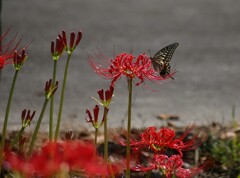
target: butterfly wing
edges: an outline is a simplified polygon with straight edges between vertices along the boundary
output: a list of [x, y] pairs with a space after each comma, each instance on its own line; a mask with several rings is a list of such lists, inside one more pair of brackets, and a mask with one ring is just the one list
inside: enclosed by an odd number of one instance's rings
[[173, 43], [163, 48], [156, 53], [153, 58], [155, 62], [159, 64], [160, 65], [161, 65], [161, 61], [165, 62], [169, 62], [171, 59], [176, 48], [178, 47], [179, 43]]
[[151, 58], [150, 59], [152, 60], [152, 64], [155, 71], [160, 72], [163, 70], [165, 71], [166, 66], [169, 66], [170, 69], [169, 63], [171, 59], [176, 48], [178, 47], [179, 43], [173, 43], [165, 47], [160, 50]]
[[160, 70], [163, 66], [163, 65], [155, 60], [153, 59], [155, 58], [150, 58], [152, 62], [153, 67], [155, 71], [159, 72]]

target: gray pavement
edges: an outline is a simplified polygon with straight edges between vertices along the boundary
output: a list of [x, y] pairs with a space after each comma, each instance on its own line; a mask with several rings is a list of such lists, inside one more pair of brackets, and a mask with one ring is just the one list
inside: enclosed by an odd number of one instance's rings
[[[9, 121], [11, 129], [15, 129], [20, 122], [21, 111], [25, 108], [37, 111], [35, 123], [44, 100], [42, 93], [46, 82], [52, 75], [53, 62], [50, 55], [50, 43], [63, 28], [68, 31], [81, 29], [83, 33], [83, 38], [70, 63], [63, 117], [63, 123], [62, 128], [72, 127], [74, 129], [87, 126], [84, 120], [86, 108], [93, 108], [95, 102], [90, 96], [97, 96], [96, 91], [107, 86], [109, 82], [99, 77], [92, 71], [87, 62], [87, 54], [94, 54], [98, 52], [98, 48], [107, 56], [112, 56], [114, 45], [116, 53], [133, 50], [134, 55], [151, 50], [151, 54], [174, 41], [180, 43], [173, 57], [172, 64], [178, 72], [175, 76], [175, 80], [169, 80], [160, 85], [149, 83], [150, 87], [160, 90], [155, 93], [143, 87], [134, 87], [133, 126], [138, 127], [154, 125], [158, 126], [162, 123], [154, 117], [159, 114], [175, 114], [180, 116], [179, 124], [186, 124], [194, 122], [198, 124], [206, 124], [212, 121], [227, 122], [231, 119], [231, 106], [236, 105], [236, 116], [239, 120], [240, 101], [240, 1], [232, 0], [164, 0], [124, 0], [120, 1], [106, 0], [50, 0], [22, 0], [3, 0], [3, 30], [12, 25], [12, 33], [17, 32], [23, 35], [23, 41], [33, 41], [28, 49], [29, 58], [19, 75]], [[113, 127], [122, 125], [122, 120], [126, 117], [127, 105], [127, 91], [126, 82], [123, 77], [116, 87], [116, 95], [109, 114], [109, 124]], [[10, 65], [5, 67], [2, 76], [0, 108], [0, 122], [2, 126], [7, 97], [14, 71]], [[58, 80], [62, 79], [66, 59], [65, 55], [59, 62], [58, 69]], [[48, 123], [47, 112], [42, 122]], [[60, 89], [56, 95], [59, 99]], [[44, 125], [43, 129], [48, 129]]]

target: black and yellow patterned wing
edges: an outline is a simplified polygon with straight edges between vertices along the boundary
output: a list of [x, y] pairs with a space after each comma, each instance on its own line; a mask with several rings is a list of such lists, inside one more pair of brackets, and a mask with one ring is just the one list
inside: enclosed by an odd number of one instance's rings
[[157, 72], [161, 72], [166, 66], [169, 66], [169, 63], [172, 57], [174, 52], [178, 46], [180, 44], [178, 43], [173, 43], [163, 48], [157, 52], [154, 56], [150, 58], [152, 62], [153, 66], [153, 67]]

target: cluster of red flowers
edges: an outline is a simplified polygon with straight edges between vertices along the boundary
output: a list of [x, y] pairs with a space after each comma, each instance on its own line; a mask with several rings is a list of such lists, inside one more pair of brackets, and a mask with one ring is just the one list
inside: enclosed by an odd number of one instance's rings
[[[31, 143], [29, 150], [31, 150], [27, 156], [15, 152], [9, 149], [4, 152], [4, 168], [11, 171], [15, 174], [25, 177], [63, 177], [71, 172], [77, 175], [83, 176], [113, 176], [114, 174], [122, 172], [125, 167], [125, 163], [108, 164], [103, 158], [97, 155], [96, 149], [93, 144], [84, 142], [79, 140], [69, 140], [65, 141], [49, 141], [42, 146], [39, 151], [32, 153]], [[158, 130], [154, 127], [149, 127], [141, 134], [136, 137], [130, 138], [130, 146], [134, 152], [131, 167], [132, 170], [146, 172], [154, 170], [159, 170], [168, 178], [174, 177], [185, 178], [192, 177], [209, 167], [209, 161], [197, 167], [187, 169], [183, 167], [183, 152], [196, 149], [200, 145], [206, 140], [207, 136], [204, 132], [199, 132], [189, 138], [190, 133], [195, 127], [190, 125], [181, 136], [177, 137], [174, 130], [167, 128], [162, 128]], [[106, 121], [109, 105], [113, 96], [115, 82], [123, 76], [133, 80], [137, 79], [136, 86], [140, 85], [147, 80], [158, 83], [163, 80], [170, 78], [176, 73], [173, 71], [168, 75], [163, 77], [156, 72], [152, 66], [151, 58], [144, 53], [136, 57], [132, 54], [122, 53], [111, 59], [107, 59], [102, 54], [102, 58], [107, 62], [107, 67], [103, 67], [102, 65], [95, 63], [93, 57], [90, 57], [89, 62], [94, 71], [99, 75], [112, 81], [109, 90], [99, 90], [98, 93], [100, 100], [95, 99], [98, 103], [104, 107], [102, 122], [98, 124], [99, 108], [97, 104], [93, 110], [93, 116], [89, 109], [85, 110], [87, 114], [86, 121], [92, 123], [96, 130]], [[12, 63], [16, 70], [20, 70], [27, 57], [24, 47], [20, 53], [16, 50], [18, 47], [21, 39], [16, 42], [16, 35], [0, 48], [0, 70], [7, 64]], [[58, 36], [55, 43], [51, 41], [51, 53], [54, 60], [57, 61], [64, 49], [70, 56], [82, 38], [82, 33], [71, 33], [69, 43], [67, 41], [66, 32], [62, 31]], [[46, 100], [50, 98], [58, 88], [58, 82], [49, 80], [45, 86], [45, 94]], [[29, 110], [24, 110], [22, 114], [22, 133], [34, 117], [35, 111], [31, 115]], [[129, 147], [129, 141], [122, 137], [117, 136], [116, 140], [122, 145]], [[8, 35], [8, 31], [0, 38], [0, 43]], [[141, 157], [143, 152], [145, 152], [145, 162], [142, 162]], [[127, 156], [127, 173], [129, 169], [129, 160]], [[69, 132], [67, 137], [71, 138], [73, 133]], [[126, 134], [129, 139], [130, 128]], [[20, 142], [24, 140], [19, 133]], [[39, 127], [36, 127], [37, 134]], [[3, 160], [1, 155], [0, 161]], [[107, 141], [107, 133], [105, 138]]]
[[[196, 149], [200, 145], [206, 140], [207, 136], [204, 132], [199, 132], [190, 138], [189, 139], [190, 132], [196, 127], [192, 126], [189, 126], [182, 135], [183, 136], [177, 137], [175, 134], [174, 130], [167, 128], [161, 128], [158, 132], [155, 127], [150, 127], [145, 130], [142, 134], [132, 137], [130, 141], [130, 145], [133, 150], [135, 156], [134, 160], [135, 164], [131, 169], [135, 171], [143, 171], [145, 172], [153, 170], [160, 170], [166, 177], [170, 178], [174, 176], [181, 178], [192, 177], [198, 174], [209, 166], [209, 161], [199, 167], [195, 167], [188, 169], [183, 169], [183, 151], [187, 151]], [[141, 163], [140, 156], [143, 151], [148, 152], [149, 154], [147, 159], [147, 163]], [[126, 139], [123, 137], [117, 138], [117, 139], [121, 145], [126, 146]], [[174, 152], [171, 155], [170, 152]], [[151, 155], [150, 153], [154, 153]]]
[[169, 76], [165, 77], [159, 76], [157, 72], [153, 69], [152, 65], [151, 60], [145, 53], [139, 55], [137, 58], [131, 54], [123, 53], [118, 55], [113, 59], [108, 60], [104, 60], [109, 62], [111, 63], [107, 63], [107, 67], [105, 68], [101, 66], [103, 65], [97, 64], [95, 62], [92, 56], [88, 57], [90, 58], [89, 62], [94, 71], [99, 75], [107, 79], [113, 80], [112, 81], [112, 86], [121, 76], [125, 76], [132, 79], [137, 78], [141, 81], [136, 83], [136, 85], [140, 85], [142, 83], [147, 79], [148, 80], [157, 82], [163, 80], [165, 80], [173, 76], [175, 72], [171, 73]]
[[26, 177], [49, 177], [72, 171], [79, 174], [84, 175], [89, 175], [93, 176], [98, 175], [110, 175], [115, 174], [123, 170], [123, 164], [112, 164], [110, 165], [104, 162], [102, 158], [96, 155], [96, 150], [93, 144], [84, 142], [79, 140], [69, 140], [71, 141], [53, 142], [47, 142], [39, 151], [32, 154], [32, 156], [26, 159], [22, 156], [13, 152], [7, 151], [6, 156], [5, 162], [4, 164], [6, 168], [19, 173]]

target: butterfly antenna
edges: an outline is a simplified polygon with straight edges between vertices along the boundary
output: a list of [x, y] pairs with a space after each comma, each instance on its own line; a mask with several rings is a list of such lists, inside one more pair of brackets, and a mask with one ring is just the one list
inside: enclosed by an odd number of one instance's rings
[[150, 48], [148, 51], [150, 58], [151, 59], [152, 59], [151, 54]]

